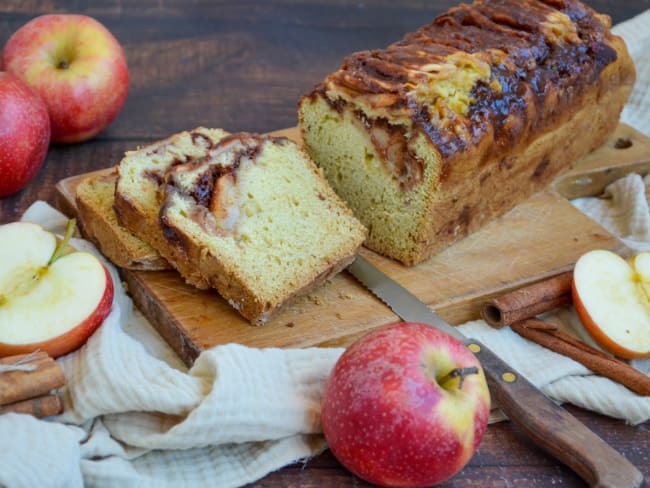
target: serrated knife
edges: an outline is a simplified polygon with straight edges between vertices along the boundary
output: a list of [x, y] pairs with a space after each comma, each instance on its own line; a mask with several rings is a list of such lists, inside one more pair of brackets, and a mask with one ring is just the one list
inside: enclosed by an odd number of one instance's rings
[[522, 376], [481, 343], [464, 335], [406, 289], [379, 270], [360, 254], [348, 268], [349, 272], [364, 286], [387, 305], [404, 321], [425, 323], [443, 331], [461, 341], [476, 355], [483, 366], [491, 394], [503, 412], [537, 445], [571, 468], [591, 486], [624, 488], [642, 486], [644, 480], [641, 472], [631, 463], [562, 407], [554, 403]]

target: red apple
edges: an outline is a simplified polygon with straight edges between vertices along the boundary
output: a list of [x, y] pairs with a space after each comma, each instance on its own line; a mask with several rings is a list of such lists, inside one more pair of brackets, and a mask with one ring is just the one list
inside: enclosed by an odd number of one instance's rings
[[629, 261], [610, 251], [604, 250], [593, 250], [581, 256], [576, 263], [573, 274], [572, 293], [575, 310], [585, 329], [602, 348], [619, 357], [628, 359], [650, 357], [650, 252], [640, 253]]
[[440, 483], [452, 477], [470, 460], [481, 441], [486, 428], [490, 409], [490, 397], [483, 371], [477, 358], [458, 340], [430, 326], [416, 323], [399, 323], [377, 329], [353, 343], [338, 360], [326, 384], [322, 400], [322, 425], [324, 434], [335, 457], [346, 467], [358, 476], [372, 483], [387, 487], [428, 486]]
[[4, 72], [0, 72], [0, 176], [0, 198], [10, 195], [23, 188], [38, 172], [44, 161], [50, 141], [50, 124], [46, 107], [37, 94], [14, 75]]
[[84, 15], [56, 14], [37, 17], [25, 24], [11, 36], [4, 47], [2, 55], [4, 69], [15, 74], [38, 92], [46, 105], [50, 116], [53, 142], [70, 143], [80, 142], [95, 136], [107, 127], [120, 113], [127, 96], [129, 79], [127, 65], [122, 48], [113, 35], [95, 19]]
[[55, 358], [79, 348], [101, 324], [111, 309], [114, 290], [110, 274], [100, 261], [90, 253], [74, 251], [59, 255], [65, 244], [57, 244], [57, 237], [34, 223], [16, 222], [0, 226], [0, 255], [4, 257], [0, 262], [0, 357], [31, 352], [38, 349]]

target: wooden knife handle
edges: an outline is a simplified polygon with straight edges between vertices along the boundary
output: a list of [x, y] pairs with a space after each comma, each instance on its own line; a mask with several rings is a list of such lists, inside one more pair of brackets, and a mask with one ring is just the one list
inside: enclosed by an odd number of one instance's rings
[[505, 414], [538, 446], [545, 450], [572, 469], [592, 487], [615, 487], [619, 488], [640, 487], [644, 481], [642, 473], [631, 463], [567, 411], [549, 399], [521, 375], [509, 366], [485, 346], [477, 341], [469, 340], [467, 344], [480, 360], [486, 375], [491, 394]]

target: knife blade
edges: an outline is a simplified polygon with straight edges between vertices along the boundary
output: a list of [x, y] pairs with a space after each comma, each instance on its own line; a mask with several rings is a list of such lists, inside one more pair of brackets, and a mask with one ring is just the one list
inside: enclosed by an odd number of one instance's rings
[[441, 330], [461, 341], [477, 356], [483, 367], [491, 394], [503, 412], [537, 445], [571, 468], [591, 486], [624, 488], [641, 486], [644, 480], [641, 472], [619, 453], [562, 407], [553, 402], [521, 375], [480, 342], [464, 335], [406, 289], [386, 275], [362, 256], [358, 255], [355, 260], [347, 269], [357, 280], [395, 312], [404, 321], [428, 324]]

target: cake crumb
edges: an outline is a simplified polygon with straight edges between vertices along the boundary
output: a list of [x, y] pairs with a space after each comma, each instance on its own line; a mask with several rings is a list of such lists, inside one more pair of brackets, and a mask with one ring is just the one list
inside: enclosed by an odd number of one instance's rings
[[321, 305], [322, 303], [322, 302], [321, 298], [317, 295], [309, 295], [308, 297], [311, 302], [316, 305]]
[[286, 322], [285, 326], [291, 328], [293, 328], [295, 326], [295, 322], [293, 321], [291, 321], [287, 323]]

